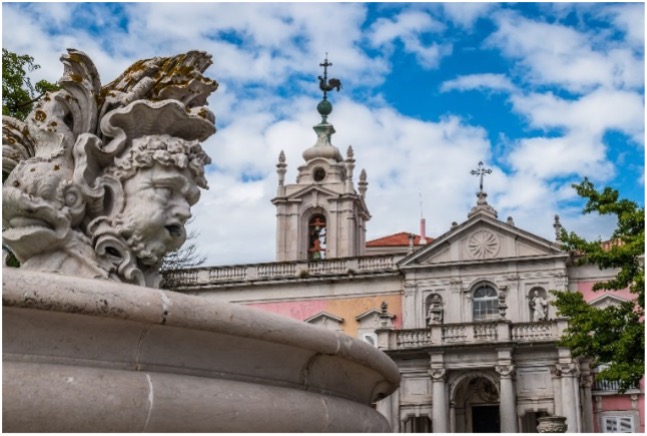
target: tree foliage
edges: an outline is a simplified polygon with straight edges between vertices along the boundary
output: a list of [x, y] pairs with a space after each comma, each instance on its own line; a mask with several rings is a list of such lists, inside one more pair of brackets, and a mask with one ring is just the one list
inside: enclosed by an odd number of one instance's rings
[[41, 67], [34, 63], [34, 58], [28, 55], [19, 55], [3, 48], [2, 51], [2, 114], [14, 117], [21, 120], [25, 119], [31, 110], [34, 103], [47, 92], [59, 89], [58, 85], [49, 82], [45, 80], [40, 80], [34, 86], [27, 74]]
[[635, 202], [620, 198], [617, 190], [606, 187], [600, 193], [586, 177], [580, 184], [573, 185], [579, 195], [587, 201], [582, 213], [598, 213], [602, 215], [614, 215], [617, 219], [617, 226], [608, 244], [601, 241], [587, 241], [574, 233], [562, 230], [560, 239], [566, 249], [572, 252], [579, 264], [591, 264], [603, 269], [618, 271], [612, 279], [594, 284], [593, 291], [630, 289], [636, 300], [602, 309], [595, 308], [587, 304], [580, 293], [566, 292], [552, 292], [556, 297], [555, 305], [559, 313], [569, 318], [569, 326], [561, 340], [561, 345], [569, 347], [575, 356], [585, 356], [594, 358], [594, 364], [610, 365], [598, 374], [601, 379], [620, 382], [622, 392], [637, 385], [644, 375], [644, 267], [645, 234], [644, 229], [644, 207], [639, 207]]

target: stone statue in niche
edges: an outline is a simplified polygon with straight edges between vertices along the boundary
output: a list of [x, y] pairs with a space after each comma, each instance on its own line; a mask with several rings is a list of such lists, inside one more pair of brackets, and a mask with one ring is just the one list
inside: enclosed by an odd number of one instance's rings
[[548, 302], [539, 289], [535, 289], [531, 291], [529, 303], [532, 317], [532, 321], [543, 321], [547, 320], [548, 312]]
[[154, 58], [136, 62], [114, 81], [102, 87], [95, 66], [86, 54], [70, 48], [61, 58], [65, 71], [59, 83], [63, 89], [44, 96], [36, 105], [25, 122], [3, 116], [3, 172], [11, 172], [3, 188], [3, 243], [11, 249], [25, 269], [85, 277], [107, 279], [152, 287], [159, 286], [159, 267], [165, 254], [180, 247], [186, 239], [185, 224], [191, 216], [190, 208], [200, 197], [200, 188], [208, 189], [203, 167], [211, 162], [200, 144], [215, 132], [215, 116], [206, 108], [208, 96], [219, 87], [215, 81], [201, 75], [211, 63], [211, 55], [195, 51], [169, 58]]
[[432, 325], [443, 324], [443, 316], [442, 297], [437, 294], [433, 294], [429, 299], [427, 314], [427, 325], [431, 326]]

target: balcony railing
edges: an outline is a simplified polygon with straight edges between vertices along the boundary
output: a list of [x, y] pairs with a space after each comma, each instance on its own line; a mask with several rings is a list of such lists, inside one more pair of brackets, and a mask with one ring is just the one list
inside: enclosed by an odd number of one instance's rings
[[[615, 392], [620, 391], [620, 381], [615, 381], [600, 380], [596, 381], [595, 380], [592, 390], [596, 391]], [[632, 390], [639, 389], [639, 385], [635, 385], [628, 388]]]
[[164, 274], [178, 289], [212, 285], [219, 286], [249, 282], [304, 279], [340, 275], [366, 275], [398, 271], [396, 265], [403, 255], [380, 255], [349, 258], [344, 258], [305, 262], [281, 262], [189, 269]]
[[565, 320], [561, 320], [532, 323], [512, 323], [504, 320], [490, 322], [435, 325], [423, 329], [383, 330], [378, 332], [378, 343], [381, 348], [396, 349], [404, 349], [417, 348], [435, 345], [444, 345], [515, 342], [522, 343], [545, 341], [557, 341], [568, 324]]

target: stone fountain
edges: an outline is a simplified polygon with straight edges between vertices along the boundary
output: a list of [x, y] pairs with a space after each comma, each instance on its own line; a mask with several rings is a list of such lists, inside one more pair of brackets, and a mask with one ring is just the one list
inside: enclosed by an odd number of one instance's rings
[[135, 63], [114, 81], [102, 87], [94, 64], [84, 53], [70, 49], [61, 59], [65, 67], [60, 90], [43, 96], [25, 122], [3, 116], [3, 171], [11, 173], [3, 187], [3, 241], [21, 262], [21, 268], [3, 267], [3, 432], [389, 432], [387, 421], [370, 406], [393, 392], [399, 385], [399, 370], [385, 354], [358, 340], [286, 318], [245, 307], [215, 302], [158, 289], [162, 256], [182, 245], [186, 238], [185, 225], [202, 189], [208, 188], [203, 169], [210, 161], [200, 144], [215, 132], [215, 117], [207, 108], [207, 97], [218, 88], [217, 82], [202, 75], [212, 60], [206, 53], [194, 51], [170, 58], [153, 58]]

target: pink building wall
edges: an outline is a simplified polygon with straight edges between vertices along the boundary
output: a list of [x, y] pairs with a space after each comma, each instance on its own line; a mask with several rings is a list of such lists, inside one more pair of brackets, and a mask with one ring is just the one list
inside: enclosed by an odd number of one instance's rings
[[590, 302], [599, 298], [605, 295], [610, 295], [617, 296], [626, 300], [630, 300], [635, 298], [628, 289], [619, 290], [615, 291], [593, 291], [593, 287], [597, 281], [582, 281], [577, 283], [577, 287], [578, 291], [582, 294], [585, 301]]
[[[594, 430], [597, 434], [603, 432], [600, 426], [600, 413], [604, 412], [619, 411], [625, 411], [638, 410], [639, 422], [635, 423], [635, 427], [634, 432], [639, 433], [645, 433], [645, 420], [644, 413], [645, 409], [644, 388], [644, 378], [640, 383], [640, 393], [634, 394], [629, 393], [621, 395], [600, 395], [600, 407], [599, 411], [595, 412], [596, 404], [595, 406], [596, 401], [594, 399]], [[637, 399], [632, 401], [631, 395], [636, 395]]]
[[344, 321], [342, 325], [344, 333], [356, 337], [359, 326], [355, 318], [360, 315], [373, 309], [380, 310], [380, 306], [383, 301], [388, 304], [388, 312], [395, 315], [393, 322], [394, 328], [400, 329], [402, 321], [401, 310], [401, 298], [399, 294], [392, 295], [370, 296], [351, 298], [340, 298], [261, 303], [252, 303], [246, 305], [302, 321], [323, 312], [342, 318]]

